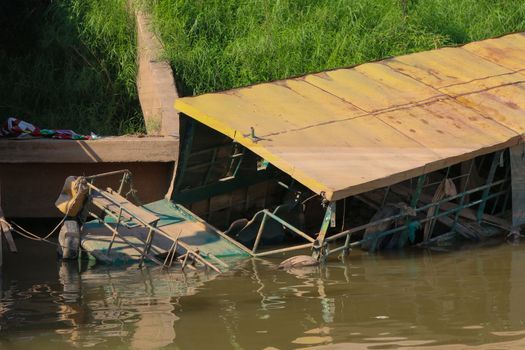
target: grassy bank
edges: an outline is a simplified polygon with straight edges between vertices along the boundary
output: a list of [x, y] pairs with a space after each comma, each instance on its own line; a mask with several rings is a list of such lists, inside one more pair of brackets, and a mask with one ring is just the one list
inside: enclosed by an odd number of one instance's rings
[[156, 28], [166, 46], [166, 54], [186, 95], [232, 88], [260, 82], [376, 60], [390, 56], [431, 49], [447, 45], [461, 44], [511, 32], [525, 30], [525, 3], [521, 0], [408, 0], [405, 13], [401, 0], [199, 0], [192, 1], [173, 0], [156, 0], [150, 6]]
[[0, 24], [2, 28], [0, 36], [0, 122], [10, 116], [16, 116], [46, 128], [71, 128], [83, 133], [93, 132], [105, 135], [140, 131], [144, 129], [135, 83], [136, 69], [136, 55], [134, 23], [126, 8], [127, 0], [67, 0], [61, 1], [39, 0], [9, 1], [0, 3]]

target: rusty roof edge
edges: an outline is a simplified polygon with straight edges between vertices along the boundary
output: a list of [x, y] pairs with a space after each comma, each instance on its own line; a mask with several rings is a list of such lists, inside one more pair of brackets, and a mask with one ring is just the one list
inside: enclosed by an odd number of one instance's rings
[[[398, 173], [382, 178], [375, 179], [371, 181], [354, 186], [351, 186], [340, 190], [334, 191], [332, 196], [328, 200], [333, 201], [342, 199], [368, 192], [369, 191], [396, 184], [405, 180], [430, 173], [434, 171], [458, 164], [464, 161], [463, 155], [447, 158], [447, 165], [443, 166], [444, 162], [444, 159], [439, 159], [433, 162], [430, 162], [420, 167], [414, 168], [408, 172]], [[496, 145], [489, 146], [467, 153], [469, 159], [488, 154], [513, 146], [523, 143], [523, 138], [518, 135], [506, 141]]]

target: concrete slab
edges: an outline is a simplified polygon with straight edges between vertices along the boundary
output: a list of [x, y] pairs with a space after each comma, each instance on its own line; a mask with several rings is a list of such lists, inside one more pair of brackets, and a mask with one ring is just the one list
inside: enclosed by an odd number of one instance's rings
[[120, 137], [106, 137], [96, 140], [77, 141], [67, 140], [39, 139], [0, 139], [0, 164], [5, 163], [107, 163], [132, 162], [174, 162], [178, 157], [179, 142], [177, 138], [160, 136], [154, 137], [118, 136]]

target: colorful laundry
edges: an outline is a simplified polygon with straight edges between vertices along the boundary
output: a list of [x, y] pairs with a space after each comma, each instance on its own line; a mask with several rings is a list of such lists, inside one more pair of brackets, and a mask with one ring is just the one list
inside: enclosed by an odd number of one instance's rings
[[86, 140], [97, 138], [95, 134], [87, 135], [82, 135], [77, 133], [72, 130], [52, 129], [42, 129], [32, 124], [19, 119], [10, 117], [0, 128], [0, 137], [31, 138], [41, 138], [41, 137], [57, 139]]

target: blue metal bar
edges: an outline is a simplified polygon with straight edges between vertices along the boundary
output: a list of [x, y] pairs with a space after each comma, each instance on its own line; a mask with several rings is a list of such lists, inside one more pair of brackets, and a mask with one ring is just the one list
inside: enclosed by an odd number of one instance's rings
[[[397, 215], [391, 217], [376, 221], [347, 230], [336, 234], [327, 238], [326, 241], [332, 241], [345, 236], [349, 234], [361, 231], [369, 227], [404, 216], [405, 215]], [[436, 218], [448, 215], [479, 204], [483, 201], [481, 200], [474, 201], [467, 204], [462, 207], [456, 207], [440, 213], [436, 217], [436, 215], [419, 220], [420, 224]], [[407, 228], [407, 224], [384, 232], [377, 237], [379, 238], [382, 237], [385, 232], [389, 234]], [[489, 195], [486, 199], [490, 199], [501, 195], [506, 193], [506, 191], [502, 191]], [[422, 208], [427, 208], [433, 206], [446, 201], [447, 200], [442, 201], [430, 204], [424, 207], [418, 208], [418, 210]], [[465, 191], [462, 195], [467, 194]], [[352, 246], [356, 245], [353, 242]], [[453, 197], [449, 197], [448, 199]]]
[[[486, 184], [492, 184], [496, 171], [498, 165], [499, 159], [502, 153], [503, 152], [499, 151], [495, 153], [494, 154], [493, 158], [487, 179]], [[478, 208], [477, 215], [477, 219], [478, 223], [480, 223], [484, 212], [487, 200], [487, 198], [490, 192], [490, 187], [486, 187], [482, 194], [482, 201], [479, 206]]]

